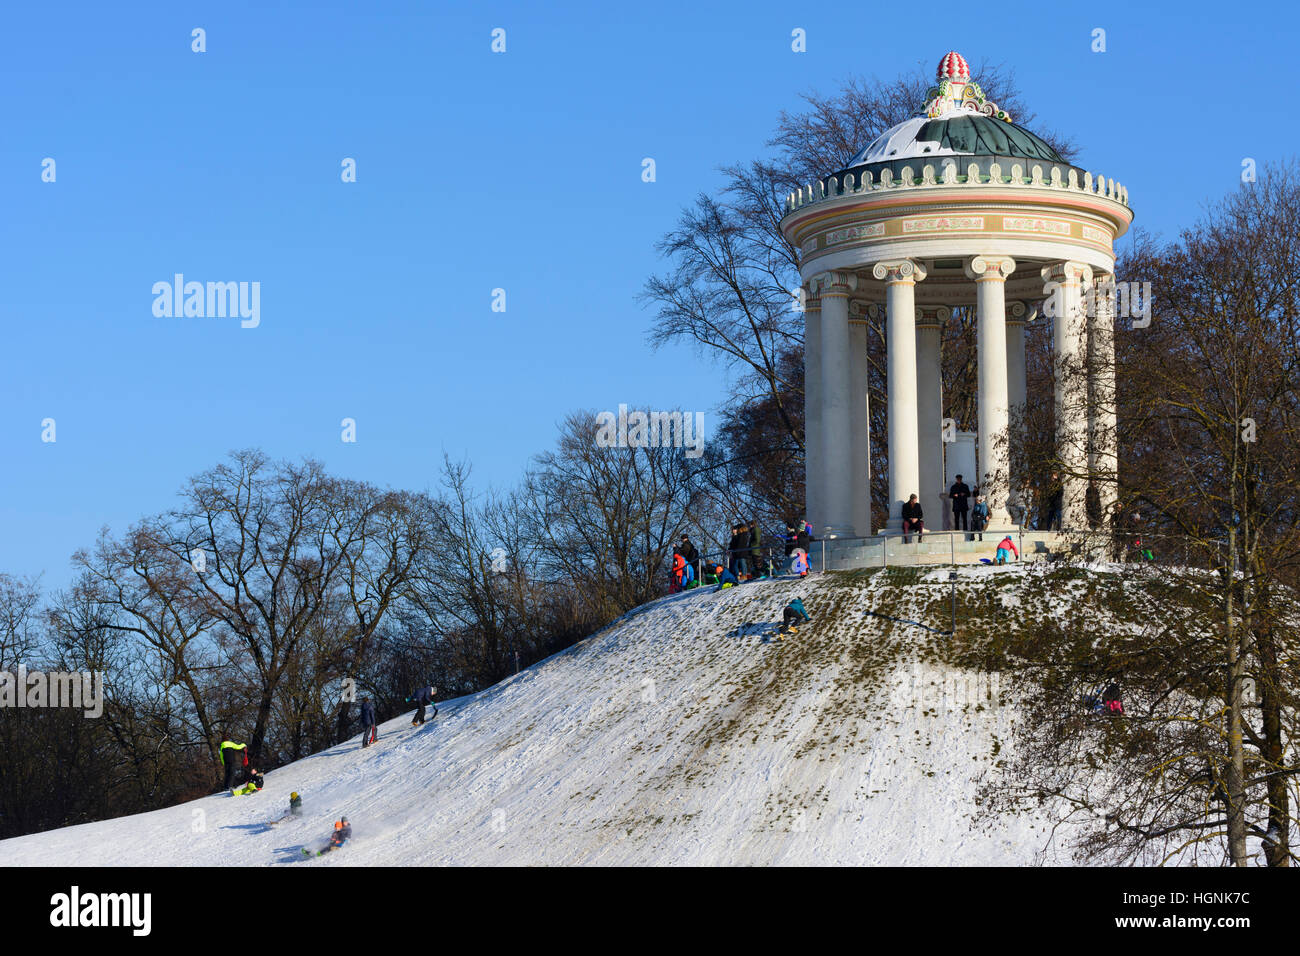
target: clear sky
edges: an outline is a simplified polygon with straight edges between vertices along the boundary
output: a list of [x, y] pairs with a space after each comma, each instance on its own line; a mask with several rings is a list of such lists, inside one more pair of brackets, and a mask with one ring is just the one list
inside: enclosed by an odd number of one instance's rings
[[[9, 4], [0, 36], [0, 571], [43, 575], [51, 588], [70, 581], [68, 556], [106, 524], [119, 531], [140, 516], [168, 508], [185, 479], [241, 447], [258, 446], [277, 457], [316, 456], [339, 474], [403, 488], [433, 485], [443, 450], [472, 461], [478, 483], [508, 486], [555, 437], [557, 421], [574, 408], [613, 409], [624, 403], [710, 412], [724, 396], [726, 374], [687, 349], [650, 351], [644, 338], [653, 316], [635, 299], [647, 275], [663, 267], [652, 247], [696, 193], [718, 187], [718, 166], [760, 155], [779, 111], [854, 74], [888, 79], [921, 63], [929, 71], [948, 49], [1010, 66], [1040, 122], [1077, 140], [1083, 165], [1124, 182], [1141, 226], [1168, 236], [1196, 217], [1202, 203], [1237, 186], [1244, 156], [1262, 162], [1300, 153], [1291, 118], [1299, 15], [1292, 4], [996, 4], [972, 10], [902, 4], [650, 3], [311, 2]], [[242, 329], [239, 319], [155, 317], [153, 285], [178, 273], [190, 280], [260, 282], [260, 326]], [[356, 420], [356, 443], [341, 442], [342, 418]], [[356, 183], [341, 182], [343, 159], [356, 160]], [[192, 52], [192, 29], [206, 30], [206, 53]], [[642, 158], [656, 160], [656, 182], [642, 182]], [[506, 53], [491, 52], [493, 29], [505, 29]], [[806, 30], [807, 52], [791, 51], [794, 29]], [[1092, 52], [1095, 28], [1105, 29], [1106, 52]], [[45, 418], [54, 418], [56, 442], [41, 441]], [[491, 310], [495, 288], [505, 289], [505, 312]], [[55, 182], [41, 181], [44, 159], [54, 159]]]

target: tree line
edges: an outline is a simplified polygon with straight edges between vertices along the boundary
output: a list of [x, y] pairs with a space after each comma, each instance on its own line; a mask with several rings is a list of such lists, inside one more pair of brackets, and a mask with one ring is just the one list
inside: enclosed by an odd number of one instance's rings
[[445, 459], [436, 491], [391, 490], [330, 474], [318, 461], [274, 461], [257, 450], [242, 450], [185, 483], [174, 507], [142, 519], [120, 534], [107, 532], [73, 556], [75, 575], [71, 585], [47, 596], [35, 581], [0, 574], [0, 671], [103, 672], [105, 709], [97, 720], [68, 709], [0, 709], [0, 838], [163, 806], [211, 792], [219, 785], [219, 745], [226, 737], [248, 742], [250, 763], [263, 771], [318, 751], [356, 733], [357, 701], [371, 697], [382, 720], [400, 713], [411, 690], [432, 682], [442, 699], [473, 693], [595, 632], [615, 617], [664, 592], [670, 552], [702, 501], [696, 465], [678, 448], [600, 448], [595, 414], [581, 411], [563, 421], [555, 448], [537, 457], [518, 486], [504, 493], [475, 493], [468, 464]]

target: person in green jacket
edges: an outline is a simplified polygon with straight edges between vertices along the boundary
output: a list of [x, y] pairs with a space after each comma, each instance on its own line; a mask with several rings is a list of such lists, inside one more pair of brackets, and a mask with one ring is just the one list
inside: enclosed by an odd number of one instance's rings
[[220, 746], [219, 753], [224, 769], [224, 780], [223, 789], [229, 790], [239, 783], [243, 770], [248, 764], [247, 745], [229, 740], [224, 740]]

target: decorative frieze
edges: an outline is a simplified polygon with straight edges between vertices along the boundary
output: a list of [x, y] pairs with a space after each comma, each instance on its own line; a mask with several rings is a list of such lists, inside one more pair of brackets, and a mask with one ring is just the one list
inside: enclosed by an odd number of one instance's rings
[[854, 226], [833, 230], [825, 235], [825, 245], [831, 245], [853, 240], [880, 237], [885, 234], [885, 226], [882, 222]]
[[1003, 217], [1002, 222], [1003, 231], [1010, 232], [1033, 233], [1071, 236], [1071, 224], [1066, 221], [1053, 219], [1030, 217]]
[[983, 231], [985, 227], [985, 218], [981, 216], [964, 216], [962, 217], [934, 217], [903, 219], [902, 224], [902, 231], [903, 235], [957, 231]]

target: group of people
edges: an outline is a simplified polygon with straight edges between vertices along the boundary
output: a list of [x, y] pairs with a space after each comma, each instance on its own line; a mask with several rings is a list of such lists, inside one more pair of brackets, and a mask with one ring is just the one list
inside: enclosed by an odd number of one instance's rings
[[687, 534], [683, 534], [679, 544], [673, 548], [670, 591], [674, 593], [705, 585], [717, 585], [719, 589], [734, 586], [746, 581], [766, 579], [777, 573], [789, 573], [802, 577], [808, 575], [810, 568], [809, 552], [812, 540], [812, 528], [807, 522], [788, 522], [784, 535], [777, 538], [783, 543], [785, 559], [779, 568], [764, 549], [763, 534], [758, 522], [741, 520], [732, 525], [722, 564], [715, 560], [705, 561]]
[[[965, 532], [965, 539], [983, 541], [983, 532], [987, 529], [990, 513], [988, 505], [977, 485], [973, 490], [964, 482], [962, 474], [958, 474], [947, 495], [951, 502], [953, 525], [953, 530]], [[922, 541], [925, 528], [923, 510], [917, 494], [912, 494], [902, 508], [902, 530], [904, 543], [910, 543], [913, 534], [918, 542]], [[1013, 554], [1019, 560], [1019, 552], [1009, 533], [997, 543], [993, 563], [1000, 565], [1007, 563]]]
[[729, 560], [728, 569], [739, 581], [768, 576], [768, 569], [763, 561], [762, 538], [762, 531], [757, 521], [740, 520], [732, 526], [730, 540], [727, 551]]
[[987, 528], [990, 512], [984, 495], [980, 493], [978, 485], [973, 490], [964, 482], [963, 475], [958, 474], [947, 495], [952, 502], [953, 530], [961, 530], [969, 533], [967, 540], [976, 540], [983, 541], [983, 531]]
[[223, 789], [229, 790], [235, 797], [259, 792], [264, 786], [264, 778], [256, 768], [250, 766], [246, 744], [226, 739], [220, 745], [219, 754], [224, 770]]
[[[219, 746], [219, 756], [223, 769], [223, 789], [228, 790], [235, 796], [247, 795], [261, 791], [265, 783], [263, 775], [254, 767], [250, 766], [247, 744], [226, 739]], [[426, 709], [431, 705], [434, 711], [429, 719], [436, 717], [438, 712], [437, 706], [433, 702], [438, 689], [430, 685], [425, 685], [412, 692], [404, 701], [417, 705], [412, 720], [412, 726], [422, 725], [426, 720]], [[362, 738], [361, 745], [364, 749], [377, 741], [377, 715], [375, 706], [368, 696], [360, 700], [360, 722], [362, 726]], [[291, 795], [291, 809], [298, 804], [299, 797], [296, 792]]]
[[698, 550], [690, 539], [688, 534], [682, 534], [679, 545], [673, 549], [672, 582], [669, 590], [673, 593], [699, 586], [700, 582], [697, 570], [700, 566], [700, 556]]
[[[978, 486], [973, 489], [964, 482], [963, 475], [959, 474], [946, 495], [951, 502], [953, 530], [967, 532], [966, 540], [983, 540], [983, 532], [987, 527], [990, 511], [984, 495], [980, 494]], [[902, 508], [902, 527], [904, 543], [910, 543], [913, 534], [918, 542], [922, 541], [925, 529], [923, 508], [917, 494], [912, 494]]]

